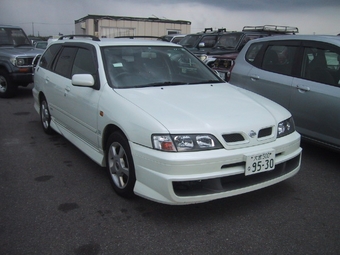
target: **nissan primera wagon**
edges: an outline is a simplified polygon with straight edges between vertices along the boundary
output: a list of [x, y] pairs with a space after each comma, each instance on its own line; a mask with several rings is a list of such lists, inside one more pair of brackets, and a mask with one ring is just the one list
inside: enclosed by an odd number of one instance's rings
[[118, 195], [125, 197], [136, 195], [155, 201], [168, 204], [187, 204], [204, 202], [244, 193], [266, 187], [282, 181], [294, 175], [299, 171], [301, 158], [300, 136], [295, 130], [293, 118], [287, 110], [275, 103], [251, 92], [232, 86], [221, 79], [197, 58], [182, 46], [166, 42], [131, 39], [99, 39], [95, 37], [84, 38], [76, 36], [62, 37], [50, 45], [40, 59], [35, 69], [33, 94], [35, 110], [39, 113], [43, 130], [48, 134], [59, 133], [75, 145], [98, 164], [106, 168], [113, 188]]

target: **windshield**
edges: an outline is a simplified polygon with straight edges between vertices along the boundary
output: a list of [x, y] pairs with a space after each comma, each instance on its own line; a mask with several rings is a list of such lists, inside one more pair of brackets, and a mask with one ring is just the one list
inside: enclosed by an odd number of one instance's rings
[[0, 46], [13, 46], [17, 47], [27, 45], [27, 46], [31, 46], [31, 44], [29, 40], [26, 35], [22, 29], [14, 28], [0, 28]]
[[231, 34], [225, 34], [227, 35], [220, 36], [218, 41], [214, 47], [214, 48], [227, 49], [232, 49], [236, 48], [239, 44], [239, 42], [242, 36], [242, 34], [235, 34], [229, 33]]
[[195, 48], [198, 41], [200, 37], [200, 35], [187, 35], [178, 43], [181, 45], [188, 48]]
[[119, 47], [115, 46], [113, 47], [106, 47], [102, 49], [103, 58], [107, 79], [112, 87], [119, 88], [145, 87], [158, 86], [168, 86], [194, 84], [207, 83], [216, 83], [223, 82], [220, 78], [201, 61], [185, 49], [180, 47], [148, 46], [133, 46], [129, 47], [125, 46]]

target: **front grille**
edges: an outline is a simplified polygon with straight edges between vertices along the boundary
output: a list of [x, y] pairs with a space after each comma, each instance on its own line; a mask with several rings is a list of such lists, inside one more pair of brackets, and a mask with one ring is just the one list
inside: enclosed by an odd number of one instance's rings
[[268, 128], [261, 129], [259, 132], [258, 137], [259, 138], [261, 138], [269, 136], [272, 134], [272, 127], [268, 127]]
[[241, 134], [237, 133], [232, 133], [234, 134], [230, 134], [222, 135], [222, 136], [227, 143], [231, 143], [244, 141], [245, 140], [243, 136]]
[[25, 62], [24, 66], [32, 66], [32, 63], [34, 58], [24, 58]]
[[279, 177], [287, 174], [295, 169], [299, 166], [300, 158], [300, 154], [298, 156], [283, 163], [276, 165], [275, 169], [270, 171], [252, 175], [248, 176], [241, 174], [231, 176], [212, 179], [204, 180], [191, 181], [177, 182], [173, 182], [173, 188], [176, 195], [181, 197], [190, 196], [195, 196], [206, 195], [223, 192], [226, 192], [243, 188], [251, 186], [265, 182]]

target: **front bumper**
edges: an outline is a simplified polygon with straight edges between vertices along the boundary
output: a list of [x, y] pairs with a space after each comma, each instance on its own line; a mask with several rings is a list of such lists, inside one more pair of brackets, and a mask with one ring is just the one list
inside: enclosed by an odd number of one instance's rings
[[26, 85], [33, 82], [33, 77], [34, 77], [32, 72], [32, 68], [24, 68], [26, 69], [21, 68], [19, 71], [10, 73], [10, 76], [11, 80], [14, 84], [21, 85]]
[[[266, 187], [275, 184], [293, 176], [299, 171], [301, 162], [300, 134], [294, 133], [270, 143], [252, 147], [232, 150], [220, 150], [197, 152], [177, 153], [161, 152], [131, 143], [130, 144], [134, 160], [136, 175], [136, 182], [134, 190], [136, 194], [151, 200], [167, 204], [186, 204], [199, 203], [241, 194]], [[247, 154], [271, 149], [274, 149], [276, 154], [275, 161], [275, 169], [270, 171], [248, 176], [245, 176], [245, 162]]]

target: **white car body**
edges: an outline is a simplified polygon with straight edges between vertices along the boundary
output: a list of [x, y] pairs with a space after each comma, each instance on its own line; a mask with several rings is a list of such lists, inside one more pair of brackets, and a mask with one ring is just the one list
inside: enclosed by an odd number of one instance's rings
[[[277, 138], [277, 129], [278, 123], [291, 117], [289, 112], [277, 104], [251, 92], [233, 86], [225, 82], [189, 85], [130, 88], [114, 88], [110, 86], [105, 74], [100, 47], [111, 45], [138, 45], [165, 46], [169, 43], [116, 39], [112, 41], [90, 42], [96, 49], [100, 82], [100, 89], [96, 90], [90, 87], [71, 85], [76, 84], [91, 83], [91, 75], [79, 75], [70, 80], [38, 66], [35, 72], [35, 80], [33, 92], [35, 109], [39, 114], [42, 94], [47, 99], [51, 116], [51, 127], [70, 141], [101, 166], [105, 166], [105, 133], [108, 128], [113, 126], [125, 135], [131, 150], [135, 170], [136, 180], [133, 190], [135, 194], [151, 200], [167, 204], [184, 204], [199, 203], [227, 197], [263, 188], [282, 181], [294, 175], [299, 171], [301, 159], [300, 136], [296, 131], [288, 135]], [[210, 150], [183, 152], [170, 152], [154, 149], [152, 138], [153, 134], [210, 134], [217, 138], [223, 148]], [[260, 155], [274, 151], [276, 169], [269, 171], [272, 177], [261, 177], [258, 173], [244, 178], [249, 180], [235, 185], [223, 183], [229, 177], [246, 175], [245, 162], [252, 155]], [[222, 135], [241, 133], [246, 139], [241, 142], [226, 142]], [[272, 134], [263, 138], [251, 138], [250, 134], [266, 128], [273, 128]], [[183, 183], [199, 185], [197, 189], [183, 191], [179, 187]], [[170, 47], [181, 47], [172, 43]], [[286, 165], [291, 167], [285, 170]]]

